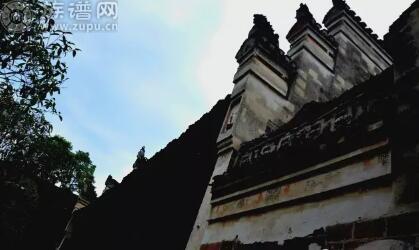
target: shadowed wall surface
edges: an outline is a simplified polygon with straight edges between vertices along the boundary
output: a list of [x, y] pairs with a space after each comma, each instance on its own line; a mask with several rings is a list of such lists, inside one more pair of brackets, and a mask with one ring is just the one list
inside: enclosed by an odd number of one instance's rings
[[177, 139], [171, 142], [148, 161], [147, 167], [133, 172], [126, 177], [119, 186], [107, 192], [95, 203], [84, 209], [79, 211], [75, 218], [72, 237], [62, 248], [64, 249], [184, 249], [190, 233], [207, 186], [214, 168], [216, 157], [216, 140], [229, 103], [229, 96], [226, 99], [218, 102], [209, 113], [205, 114], [201, 119], [191, 126]]

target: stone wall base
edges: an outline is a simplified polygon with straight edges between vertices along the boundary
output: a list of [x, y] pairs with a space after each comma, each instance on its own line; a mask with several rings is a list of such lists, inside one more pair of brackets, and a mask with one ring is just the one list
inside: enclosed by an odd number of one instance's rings
[[286, 241], [281, 245], [274, 242], [257, 242], [249, 244], [244, 244], [239, 241], [228, 241], [211, 244], [202, 245], [200, 250], [321, 250], [325, 249], [332, 250], [394, 250], [410, 250], [419, 249], [419, 212], [413, 212], [404, 214], [376, 219], [336, 225], [320, 229], [305, 237], [292, 239]]

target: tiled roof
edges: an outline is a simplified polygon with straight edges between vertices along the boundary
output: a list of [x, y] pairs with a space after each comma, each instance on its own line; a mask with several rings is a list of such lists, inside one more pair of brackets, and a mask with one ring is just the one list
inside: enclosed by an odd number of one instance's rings
[[378, 35], [374, 33], [372, 29], [368, 27], [366, 23], [362, 21], [362, 19], [357, 15], [355, 11], [352, 10], [345, 0], [333, 0], [333, 7], [326, 15], [323, 21], [324, 24], [326, 25], [332, 21], [334, 17], [335, 17], [341, 13], [345, 12], [347, 14], [357, 23], [368, 36], [382, 47], [383, 47], [383, 40], [379, 39]]
[[327, 42], [333, 47], [337, 47], [337, 43], [333, 37], [329, 35], [325, 29], [322, 29], [322, 26], [315, 20], [308, 7], [304, 4], [300, 4], [300, 7], [297, 11], [297, 15], [296, 17], [297, 21], [291, 29], [287, 35], [287, 38], [289, 41], [299, 34], [299, 32], [309, 27]]
[[278, 34], [275, 33], [271, 25], [265, 16], [258, 14], [254, 15], [254, 25], [250, 31], [248, 37], [242, 45], [236, 56], [237, 61], [240, 63], [253, 49], [258, 48], [262, 50], [270, 59], [282, 66], [286, 69], [291, 71], [295, 71], [295, 65], [287, 55], [279, 47]]

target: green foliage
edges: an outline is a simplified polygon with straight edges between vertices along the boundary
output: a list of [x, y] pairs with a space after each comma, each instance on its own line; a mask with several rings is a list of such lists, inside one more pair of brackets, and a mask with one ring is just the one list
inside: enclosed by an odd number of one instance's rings
[[[49, 111], [57, 113], [55, 101], [53, 95], [60, 91], [60, 86], [66, 80], [67, 66], [62, 60], [67, 54], [75, 55], [78, 50], [70, 40], [66, 37], [69, 33], [54, 28], [53, 9], [51, 4], [41, 0], [26, 0], [25, 3], [33, 20], [29, 28], [21, 32], [8, 32], [3, 26], [0, 30], [0, 62], [1, 66], [0, 75], [0, 91], [8, 91], [13, 93], [13, 98], [21, 105], [26, 108], [36, 111]], [[7, 1], [0, 1], [3, 4]]]
[[82, 197], [90, 201], [94, 200], [97, 196], [94, 185], [94, 173], [96, 166], [92, 164], [92, 162], [89, 156], [89, 153], [81, 151], [77, 151], [74, 155], [75, 162], [77, 166], [76, 169], [75, 180], [76, 178], [76, 186], [79, 193]]
[[[47, 137], [39, 141], [30, 149], [31, 158], [36, 160], [36, 164], [32, 164], [32, 171], [43, 179], [51, 183], [58, 184], [63, 188], [67, 188], [80, 194], [85, 195], [87, 189], [91, 186], [94, 192], [93, 182], [94, 184], [93, 176], [96, 166], [93, 165], [88, 153], [80, 151], [73, 152], [71, 143], [64, 138], [56, 135], [57, 136]], [[92, 195], [88, 198], [91, 198], [96, 195]]]
[[[71, 143], [61, 136], [56, 135], [38, 138], [33, 142], [24, 154], [24, 158], [31, 160], [24, 164], [26, 170], [48, 182], [78, 193], [89, 200], [96, 198], [96, 194], [94, 190], [94, 177], [93, 177], [96, 167], [92, 162], [90, 158], [89, 153], [81, 151], [73, 152], [73, 148]], [[22, 162], [18, 159], [8, 163], [17, 167], [22, 166]]]
[[[67, 78], [67, 66], [64, 59], [69, 56], [76, 56], [78, 50], [68, 38], [69, 33], [54, 28], [53, 11], [51, 2], [40, 0], [23, 0], [30, 17], [30, 27], [20, 32], [10, 32], [0, 24], [0, 162], [26, 169], [50, 183], [57, 184], [88, 197], [95, 197], [93, 175], [95, 168], [90, 159], [89, 154], [81, 151], [73, 152], [71, 143], [59, 136], [50, 136], [53, 127], [45, 118], [45, 113], [51, 113], [57, 115], [62, 119], [56, 108], [55, 95], [60, 93], [60, 89]], [[0, 0], [1, 7], [9, 1]]]
[[9, 91], [2, 91], [0, 94], [0, 161], [14, 162], [23, 165], [33, 162], [33, 161], [28, 154], [29, 149], [35, 142], [48, 136], [52, 128], [52, 126], [46, 121], [42, 112], [38, 112], [25, 108], [14, 100], [12, 96], [13, 93]]
[[[69, 33], [55, 29], [54, 25], [52, 4], [42, 0], [25, 0], [26, 9], [30, 11], [31, 23], [30, 27], [22, 32], [10, 32], [0, 25], [0, 123], [0, 160], [10, 160], [22, 156], [33, 141], [50, 133], [52, 128], [44, 117], [45, 112], [50, 112], [62, 117], [57, 110], [54, 95], [60, 92], [60, 88], [66, 79], [67, 65], [63, 60], [69, 54], [75, 56], [78, 50], [67, 37]], [[3, 6], [7, 1], [0, 1]]]

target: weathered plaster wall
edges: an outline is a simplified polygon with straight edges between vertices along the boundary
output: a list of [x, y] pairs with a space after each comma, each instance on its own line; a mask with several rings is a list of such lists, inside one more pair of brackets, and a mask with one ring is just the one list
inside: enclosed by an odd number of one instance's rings
[[[288, 86], [284, 79], [287, 75], [286, 71], [267, 58], [262, 58], [261, 54], [254, 54], [252, 57], [240, 66], [235, 76], [235, 84], [232, 94], [232, 99], [230, 106], [223, 123], [217, 142], [219, 153], [217, 162], [211, 179], [226, 172], [233, 157], [234, 149], [238, 149], [242, 142], [254, 139], [265, 133], [268, 121], [279, 119], [285, 122], [291, 118], [290, 114], [293, 112], [294, 106], [285, 99]], [[199, 249], [210, 217], [211, 201], [211, 182], [207, 188], [206, 193], [204, 197], [192, 232], [187, 245], [187, 250]]]
[[[313, 22], [316, 22], [311, 16], [307, 7], [303, 4], [297, 12], [297, 23], [291, 30], [288, 36], [291, 46], [288, 54], [297, 67], [297, 74], [290, 88], [289, 97], [290, 102], [296, 105], [295, 113], [305, 104], [312, 101], [316, 101], [321, 102], [330, 100], [337, 97], [344, 92], [356, 85], [383, 71], [392, 64], [392, 59], [377, 42], [374, 38], [365, 33], [364, 29], [343, 10], [337, 15], [327, 21], [328, 30], [324, 31], [320, 30]], [[301, 17], [301, 11], [305, 13], [306, 17]], [[308, 23], [302, 28], [297, 28], [303, 24]], [[326, 35], [326, 31], [330, 36]]]
[[[289, 77], [286, 71], [270, 60], [255, 52], [247, 61], [240, 65], [234, 78], [235, 85], [231, 95], [232, 100], [218, 138], [218, 142], [227, 141], [231, 140], [233, 147], [237, 150], [242, 142], [249, 141], [260, 136], [265, 133], [268, 121], [275, 121], [282, 124], [290, 120], [295, 111], [294, 105], [285, 98], [288, 91], [288, 84], [285, 79]], [[223, 142], [226, 149], [231, 144]]]
[[[298, 67], [296, 79], [292, 86], [289, 99], [291, 103], [293, 103], [298, 107], [297, 110], [301, 108], [305, 104], [311, 101], [324, 101], [329, 100], [334, 96], [336, 96], [337, 89], [333, 88], [331, 84], [334, 75], [331, 67], [327, 66], [317, 57], [315, 57], [313, 53], [303, 49], [292, 56], [293, 60]], [[318, 53], [324, 53], [326, 52], [320, 51]], [[319, 47], [317, 50], [321, 50]]]
[[[238, 197], [230, 196], [225, 202], [222, 198], [213, 199], [210, 222], [202, 242], [203, 249], [218, 249], [226, 242], [239, 243], [249, 247], [244, 249], [258, 249], [261, 242], [261, 249], [272, 249], [267, 246], [281, 244], [288, 240], [308, 236], [320, 228], [329, 228], [341, 224], [351, 224], [351, 240], [359, 236], [366, 221], [380, 220], [384, 217], [393, 216], [397, 220], [399, 213], [409, 213], [416, 211], [414, 199], [404, 200], [405, 193], [410, 194], [408, 186], [413, 180], [405, 174], [399, 174], [404, 168], [392, 166], [398, 170], [393, 172], [386, 168], [382, 175], [371, 175], [366, 179], [362, 179], [370, 172], [364, 169], [371, 166], [371, 160], [359, 161], [357, 167], [348, 165], [346, 171], [321, 171], [311, 179], [303, 177], [294, 183], [277, 187], [258, 187], [250, 193], [242, 193]], [[334, 41], [325, 42], [310, 30], [304, 31], [300, 37], [294, 37], [289, 55], [296, 66], [296, 76], [291, 78], [291, 82], [281, 81], [279, 75], [272, 76], [263, 63], [255, 61], [238, 70], [238, 75], [251, 72], [243, 77], [239, 76], [232, 96], [240, 94], [241, 98], [233, 109], [235, 121], [230, 135], [236, 140], [234, 149], [238, 149], [241, 143], [246, 142], [263, 133], [263, 129], [273, 117], [277, 124], [282, 124], [288, 120], [306, 103], [312, 101], [327, 101], [338, 96], [355, 85], [364, 82], [373, 76], [379, 74], [392, 65], [392, 58], [381, 48], [378, 42], [359, 21], [346, 14], [340, 14], [327, 23], [328, 33], [334, 37], [338, 47], [329, 47]], [[413, 27], [408, 29], [406, 37], [411, 40], [419, 36], [419, 25], [415, 25], [419, 16], [417, 12], [404, 16], [408, 23]], [[409, 247], [405, 244], [384, 240], [370, 244], [383, 247]], [[358, 239], [350, 249], [363, 249], [370, 238]], [[417, 66], [419, 57], [415, 57], [410, 66]], [[307, 187], [307, 184], [319, 181], [320, 185]], [[341, 249], [342, 244], [353, 244], [338, 242], [335, 249]], [[287, 86], [289, 87], [286, 98], [281, 98]], [[335, 0], [334, 3], [337, 7], [345, 1]], [[379, 237], [386, 237], [386, 226]], [[389, 226], [394, 218], [384, 220]], [[411, 51], [417, 54], [419, 45]], [[338, 227], [328, 230], [331, 234]], [[303, 199], [305, 194], [312, 199]], [[269, 101], [262, 98], [274, 98]], [[399, 56], [399, 63], [404, 60]], [[294, 199], [289, 199], [292, 192]]]
[[386, 52], [375, 43], [375, 41], [368, 36], [364, 34], [362, 29], [352, 21], [350, 17], [344, 16], [342, 18], [332, 23], [328, 24], [328, 31], [335, 39], [339, 44], [335, 67], [335, 76], [334, 85], [342, 88], [346, 90], [350, 88], [354, 85], [358, 84], [367, 80], [371, 77], [383, 71], [392, 64], [392, 61]]
[[265, 83], [253, 74], [249, 74], [238, 83], [238, 87], [245, 86], [245, 90], [242, 95], [241, 106], [234, 128], [234, 136], [238, 139], [240, 143], [254, 139], [265, 133], [266, 127], [269, 120], [279, 120], [285, 123], [287, 121], [292, 117], [286, 113], [294, 109], [294, 107], [285, 98], [274, 91]]
[[[198, 249], [201, 244], [206, 230], [207, 230], [209, 217], [211, 208], [210, 204], [211, 202], [211, 185], [208, 185], [204, 196], [197, 216], [185, 250], [193, 250]], [[215, 166], [213, 174], [211, 178], [211, 183], [213, 178], [213, 177], [224, 173], [227, 169], [233, 153], [233, 149], [219, 155]]]
[[227, 240], [234, 240], [237, 236], [240, 241], [247, 244], [257, 242], [277, 242], [281, 244], [286, 240], [298, 237], [304, 237], [313, 233], [313, 231], [323, 227], [355, 221], [361, 219], [375, 218], [383, 215], [391, 211], [392, 205], [391, 187], [383, 187], [381, 188], [373, 189], [366, 193], [360, 192], [350, 193], [329, 199], [325, 201], [312, 202], [277, 210], [267, 213], [245, 216], [241, 218], [213, 224], [209, 227], [204, 239], [204, 243], [210, 243], [221, 242]]
[[[228, 195], [228, 200], [222, 198], [214, 199], [211, 220], [221, 220], [225, 218], [264, 208], [289, 204], [293, 202], [297, 202], [302, 199], [322, 194], [339, 189], [340, 189], [391, 174], [390, 163], [390, 154], [385, 152], [372, 157], [364, 158], [353, 163], [348, 163], [343, 168], [323, 170], [333, 164], [337, 164], [341, 161], [348, 160], [345, 156], [336, 161], [334, 159], [326, 163], [321, 163], [310, 168], [288, 175], [267, 183]], [[299, 175], [304, 175], [309, 177], [303, 178]], [[284, 167], [278, 164], [278, 168]]]
[[377, 74], [383, 71], [383, 69], [388, 68], [383, 66], [379, 67], [371, 60], [372, 56], [367, 54], [364, 50], [366, 48], [361, 48], [359, 44], [354, 43], [353, 39], [349, 38], [348, 36], [343, 33], [337, 33], [334, 38], [339, 42], [338, 55], [336, 61], [336, 66], [335, 70], [336, 74], [336, 79], [334, 85], [341, 86], [346, 90], [350, 88], [355, 85], [367, 80], [372, 76]]
[[[248, 191], [248, 194], [238, 194], [237, 198], [230, 198], [226, 201], [218, 200], [214, 201], [212, 212], [212, 222], [207, 229], [203, 243], [210, 244], [225, 241], [237, 240], [245, 244], [257, 242], [275, 242], [282, 244], [286, 240], [309, 235], [319, 228], [355, 221], [372, 219], [400, 212], [396, 205], [392, 182], [384, 179], [390, 174], [390, 158], [379, 155], [363, 157], [358, 161], [338, 169], [309, 177], [299, 179], [297, 174], [293, 174], [291, 178], [297, 177], [297, 181], [286, 182], [287, 176], [281, 178], [277, 184], [270, 184], [265, 187], [256, 187], [258, 192]], [[314, 165], [312, 172], [325, 172]], [[307, 176], [307, 170], [299, 175]], [[385, 178], [377, 181], [381, 177]]]
[[[238, 70], [234, 77], [234, 82], [240, 85], [237, 81], [251, 71], [274, 90], [278, 92], [283, 96], [287, 95], [288, 87], [288, 83], [283, 79], [288, 77], [287, 72], [271, 60], [265, 57], [259, 53], [251, 54], [251, 57], [240, 65]], [[244, 87], [236, 86], [233, 91], [232, 95], [234, 96], [237, 92], [240, 92]]]
[[331, 83], [334, 76], [334, 48], [322, 38], [319, 34], [309, 28], [305, 28], [300, 35], [294, 38], [290, 39], [291, 47], [288, 54], [297, 67], [297, 73], [289, 93], [289, 98], [290, 102], [296, 105], [296, 112], [306, 103], [313, 101], [325, 101], [330, 99], [336, 95], [336, 89], [332, 88]]
[[[396, 126], [392, 132], [392, 145], [395, 149], [396, 157], [390, 160], [391, 168], [383, 162], [381, 166], [373, 159], [364, 159], [353, 165], [347, 165], [339, 170], [319, 170], [317, 174], [311, 177], [304, 176], [291, 183], [272, 183], [256, 186], [244, 191], [213, 199], [211, 220], [203, 241], [203, 249], [221, 249], [233, 249], [222, 242], [228, 242], [237, 249], [283, 249], [278, 246], [289, 240], [311, 237], [318, 229], [325, 228], [327, 234], [325, 239], [333, 249], [412, 249], [419, 231], [417, 226], [406, 226], [410, 229], [403, 230], [403, 224], [409, 224], [409, 220], [415, 225], [417, 220], [418, 200], [415, 183], [417, 179], [418, 145], [416, 136], [408, 136], [407, 132], [396, 132], [404, 129]], [[328, 23], [329, 33], [333, 35], [338, 44], [337, 52], [332, 69], [328, 68], [327, 56], [322, 48], [314, 43], [303, 46], [304, 42], [292, 47], [289, 53], [297, 66], [297, 75], [290, 89], [290, 99], [299, 109], [303, 103], [311, 100], [324, 101], [332, 98], [388, 68], [393, 63], [386, 52], [379, 48], [379, 44], [348, 16], [341, 15], [339, 20]], [[419, 13], [412, 7], [409, 12], [402, 15], [403, 22], [398, 21], [397, 25], [401, 32], [393, 32], [392, 41], [400, 44], [392, 47], [396, 62], [395, 68], [398, 72], [399, 79], [406, 79], [408, 75], [412, 84], [417, 74], [419, 43]], [[399, 122], [409, 123], [409, 119], [416, 115], [418, 106], [411, 91], [405, 90], [411, 95], [401, 93], [401, 103], [409, 99], [410, 104], [399, 104]], [[388, 237], [396, 237], [403, 240], [399, 241], [391, 240]], [[310, 248], [319, 249], [320, 245], [312, 244]], [[403, 56], [411, 55], [407, 62], [403, 60]], [[306, 195], [312, 199], [300, 199]], [[375, 159], [386, 159], [377, 155]], [[413, 6], [419, 7], [416, 1]], [[343, 3], [337, 0], [335, 4]]]

